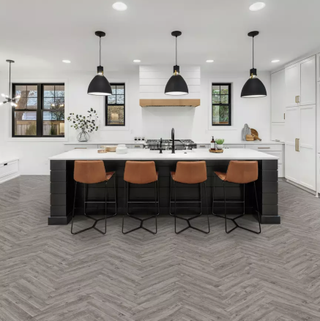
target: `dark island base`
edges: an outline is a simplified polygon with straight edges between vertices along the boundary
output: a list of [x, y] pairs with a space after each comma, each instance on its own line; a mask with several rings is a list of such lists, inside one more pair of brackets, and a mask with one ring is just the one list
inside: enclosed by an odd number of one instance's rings
[[[56, 160], [51, 160], [51, 201], [50, 216], [48, 219], [48, 225], [63, 225], [68, 224], [71, 219], [74, 193], [74, 182], [73, 177], [74, 161]], [[278, 164], [277, 160], [262, 160], [257, 162], [259, 163], [259, 178], [257, 182], [257, 188], [259, 205], [263, 224], [280, 224], [280, 217], [278, 214]], [[214, 171], [226, 171], [228, 166], [229, 161], [223, 160], [219, 161], [213, 160], [207, 162], [207, 171], [208, 175], [207, 188], [207, 207], [204, 199], [204, 209], [210, 213], [212, 209], [213, 191], [213, 186], [215, 186], [216, 200], [223, 200], [223, 195], [222, 182], [215, 176]], [[160, 215], [169, 215], [169, 199], [170, 171], [174, 171], [176, 166], [176, 161], [155, 161], [159, 176], [160, 198]], [[122, 214], [126, 213], [125, 206], [125, 193], [123, 177], [125, 161], [105, 161], [105, 166], [107, 171], [116, 171], [116, 178], [118, 209], [118, 214]], [[145, 199], [154, 200], [154, 184], [140, 186], [136, 185], [132, 185], [130, 189], [131, 198], [134, 200]], [[177, 199], [182, 200], [190, 200], [199, 198], [199, 190], [197, 186], [177, 184]], [[235, 184], [226, 183], [226, 188], [227, 200], [242, 200], [242, 186]], [[89, 186], [88, 195], [88, 200], [103, 200], [105, 184], [103, 183]], [[251, 214], [253, 210], [254, 199], [253, 184], [248, 184], [246, 190], [246, 213]], [[82, 184], [78, 184], [77, 199], [76, 203], [77, 211], [83, 211], [84, 190]], [[242, 204], [229, 205], [227, 208], [227, 214], [242, 214]], [[108, 199], [114, 201], [113, 178], [108, 184]], [[216, 203], [213, 211], [218, 214], [224, 213], [224, 205], [221, 203]], [[181, 208], [179, 214], [187, 213], [190, 208], [189, 204], [180, 204]], [[108, 204], [109, 215], [114, 213], [114, 208], [112, 204]], [[141, 205], [133, 209], [144, 212], [145, 206]], [[88, 211], [97, 209], [96, 205], [91, 205], [95, 208], [88, 207]]]

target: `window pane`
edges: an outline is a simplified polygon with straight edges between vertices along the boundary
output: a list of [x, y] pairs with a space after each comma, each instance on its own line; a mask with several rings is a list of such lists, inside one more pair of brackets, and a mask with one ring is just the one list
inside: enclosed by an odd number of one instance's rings
[[22, 97], [26, 97], [27, 93], [26, 88], [26, 86], [15, 86], [15, 91], [16, 95], [20, 95]]
[[30, 97], [36, 97], [38, 96], [37, 91], [37, 85], [29, 85], [31, 86], [27, 86], [27, 96]]
[[124, 86], [123, 85], [119, 85], [118, 84], [116, 93], [120, 95], [124, 95]]
[[220, 106], [214, 105], [212, 108], [212, 123], [215, 124], [219, 124], [219, 110]]
[[220, 94], [220, 86], [212, 86], [213, 95], [214, 94]]
[[124, 95], [118, 95], [116, 96], [117, 98], [117, 102], [115, 103], [120, 104], [124, 104]]
[[125, 123], [124, 122], [124, 106], [107, 106], [107, 125], [122, 125], [122, 127]]
[[111, 95], [109, 96], [108, 97], [108, 104], [115, 104], [116, 102], [116, 96], [115, 95]]
[[228, 99], [229, 96], [227, 95], [221, 95], [221, 103], [226, 104], [228, 104], [229, 100], [228, 102], [229, 97]]
[[212, 100], [213, 104], [221, 103], [220, 102], [220, 95], [217, 95], [213, 94]]
[[55, 97], [62, 98], [64, 97], [64, 92], [65, 94], [64, 90], [64, 86], [55, 86]]
[[64, 131], [65, 127], [64, 122], [64, 111], [60, 110], [62, 111], [55, 112], [51, 112], [47, 111], [43, 112], [43, 135], [46, 136], [57, 136], [64, 135]]
[[214, 105], [213, 107], [212, 114], [212, 123], [215, 124], [228, 125], [229, 123], [229, 105], [225, 106]]
[[43, 89], [44, 97], [54, 97], [54, 86], [52, 85], [46, 85], [42, 87], [44, 88]]
[[37, 98], [30, 98], [22, 97], [18, 100], [17, 101], [17, 107], [14, 108], [18, 109], [37, 109]]
[[51, 98], [44, 98], [44, 102], [43, 107], [45, 109], [50, 109], [54, 107], [54, 105], [55, 101], [53, 97]]
[[15, 111], [14, 114], [14, 123], [15, 135], [24, 136], [36, 136], [37, 127], [36, 124], [36, 111], [27, 112], [21, 111]]
[[221, 86], [221, 94], [224, 94], [228, 95], [229, 93], [229, 87], [227, 86]]
[[111, 86], [112, 90], [112, 93], [113, 95], [116, 94], [116, 86], [114, 85]]

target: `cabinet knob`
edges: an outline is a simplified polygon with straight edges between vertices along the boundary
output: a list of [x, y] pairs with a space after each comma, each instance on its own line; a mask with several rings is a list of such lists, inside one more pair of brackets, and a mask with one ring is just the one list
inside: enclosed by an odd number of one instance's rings
[[300, 152], [300, 140], [301, 139], [297, 138], [295, 140], [295, 150], [296, 152]]

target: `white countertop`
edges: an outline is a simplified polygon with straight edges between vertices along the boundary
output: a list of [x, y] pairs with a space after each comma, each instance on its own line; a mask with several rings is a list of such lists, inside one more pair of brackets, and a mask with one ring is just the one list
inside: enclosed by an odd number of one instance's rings
[[169, 151], [165, 151], [161, 154], [157, 151], [152, 151], [144, 149], [137, 150], [133, 149], [128, 149], [128, 154], [118, 154], [114, 152], [104, 153], [98, 153], [96, 149], [75, 149], [49, 158], [51, 160], [178, 160], [250, 160], [277, 160], [278, 157], [254, 150], [248, 149], [227, 149], [222, 153], [211, 153], [207, 150], [178, 151], [174, 154]]
[[[112, 145], [125, 144], [134, 145], [132, 144], [140, 145], [144, 145], [147, 143], [144, 141], [132, 141], [112, 142], [104, 142], [94, 141], [90, 141], [88, 142], [65, 142], [64, 145]], [[260, 141], [256, 140], [258, 141], [250, 141], [230, 142], [225, 142], [224, 145], [252, 145], [283, 145], [284, 143], [285, 142], [275, 141]], [[207, 145], [211, 143], [207, 141], [208, 142], [195, 142], [195, 144], [200, 145]]]

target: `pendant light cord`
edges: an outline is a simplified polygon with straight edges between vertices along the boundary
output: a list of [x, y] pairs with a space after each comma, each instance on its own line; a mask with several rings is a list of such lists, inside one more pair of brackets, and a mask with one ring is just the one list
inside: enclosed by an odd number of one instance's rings
[[176, 37], [176, 53], [175, 58], [176, 64], [177, 66], [177, 35]]
[[13, 98], [11, 96], [11, 62], [9, 62], [9, 77], [8, 75], [9, 81], [9, 92], [8, 90], [9, 94], [9, 98]]
[[101, 66], [101, 35], [99, 38], [99, 66]]
[[252, 37], [252, 68], [254, 68], [254, 37]]

